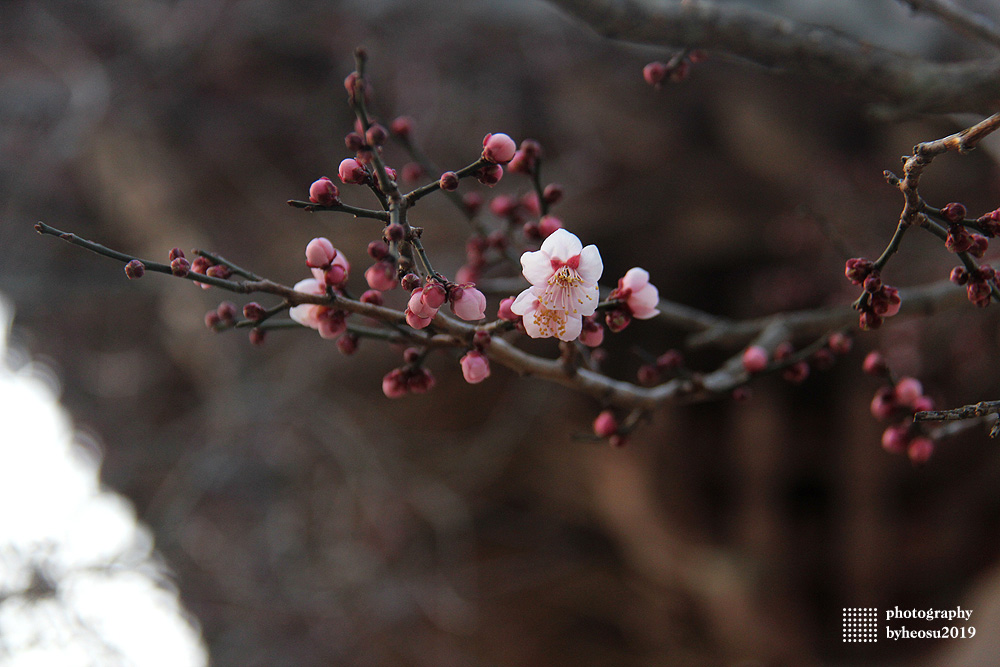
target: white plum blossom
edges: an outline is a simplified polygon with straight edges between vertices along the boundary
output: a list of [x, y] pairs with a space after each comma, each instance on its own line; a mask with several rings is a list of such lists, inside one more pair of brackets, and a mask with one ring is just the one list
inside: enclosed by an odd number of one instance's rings
[[583, 247], [578, 237], [561, 227], [546, 238], [537, 252], [525, 252], [521, 258], [523, 274], [532, 285], [517, 297], [510, 308], [514, 313], [523, 317], [526, 332], [532, 337], [556, 337], [565, 341], [575, 340], [581, 333], [582, 318], [594, 314], [599, 301], [599, 291], [597, 283], [603, 271], [603, 262], [595, 245]]

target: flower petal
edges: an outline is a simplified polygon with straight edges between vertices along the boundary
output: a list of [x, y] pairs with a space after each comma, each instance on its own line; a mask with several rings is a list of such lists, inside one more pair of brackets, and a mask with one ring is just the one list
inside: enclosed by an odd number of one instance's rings
[[537, 308], [539, 302], [538, 298], [534, 293], [532, 288], [528, 288], [521, 292], [515, 299], [510, 308], [514, 314], [523, 316]]
[[561, 340], [569, 342], [575, 340], [579, 337], [582, 330], [582, 317], [576, 316], [576, 317], [567, 315], [564, 329], [557, 333], [557, 337]]
[[588, 283], [597, 283], [603, 272], [603, 262], [598, 249], [595, 245], [588, 245], [581, 250], [580, 257], [580, 262], [577, 271], [581, 278]]
[[524, 277], [533, 285], [545, 284], [553, 272], [550, 255], [541, 250], [539, 251], [522, 253], [521, 262]]
[[645, 287], [649, 281], [649, 275], [647, 271], [638, 267], [632, 267], [625, 275], [622, 280], [622, 287], [630, 289], [634, 291], [638, 291]]
[[581, 253], [582, 248], [582, 244], [578, 237], [564, 228], [560, 228], [548, 236], [541, 245], [540, 252], [544, 252], [549, 258], [560, 260], [564, 262], [572, 257]]

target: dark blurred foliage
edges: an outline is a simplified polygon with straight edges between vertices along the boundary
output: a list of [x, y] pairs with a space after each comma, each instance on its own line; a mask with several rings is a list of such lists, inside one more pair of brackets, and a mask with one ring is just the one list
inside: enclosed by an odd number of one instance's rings
[[[884, 453], [867, 405], [879, 383], [858, 370], [865, 350], [882, 346], [899, 374], [918, 375], [943, 406], [998, 397], [996, 313], [968, 307], [861, 336], [852, 355], [796, 387], [768, 377], [754, 384], [751, 401], [662, 409], [619, 451], [581, 439], [599, 405], [563, 390], [499, 370], [483, 385], [465, 386], [453, 354], [431, 358], [439, 386], [429, 394], [390, 402], [380, 394], [380, 377], [400, 362], [399, 351], [366, 340], [351, 358], [311, 332], [274, 332], [260, 349], [239, 334], [210, 335], [200, 317], [223, 296], [157, 275], [126, 282], [119, 265], [32, 232], [36, 220], [161, 261], [172, 247], [204, 247], [289, 285], [306, 276], [302, 252], [309, 238], [327, 234], [354, 264], [351, 285], [360, 292], [372, 222], [297, 211], [284, 204], [348, 156], [341, 139], [352, 123], [342, 84], [357, 44], [368, 47], [379, 117], [414, 116], [417, 140], [440, 165], [453, 169], [476, 159], [482, 135], [495, 130], [540, 140], [546, 152], [544, 177], [565, 184], [568, 198], [555, 211], [573, 231], [601, 248], [609, 284], [634, 264], [646, 267], [664, 297], [720, 314], [747, 317], [853, 299], [841, 270], [845, 254], [876, 256], [888, 238], [902, 202], [880, 177], [914, 144], [958, 129], [949, 119], [873, 121], [850, 92], [710, 58], [685, 82], [656, 93], [642, 82], [642, 65], [667, 54], [604, 42], [540, 2], [165, 0], [18, 1], [0, 5], [0, 290], [16, 302], [16, 337], [63, 375], [66, 406], [105, 441], [104, 482], [133, 500], [175, 573], [187, 608], [199, 619], [216, 665], [655, 665], [885, 663], [981, 664], [997, 580], [1000, 460], [980, 428], [946, 441], [923, 469]], [[977, 645], [920, 641], [851, 646], [840, 641], [842, 606], [975, 608]], [[996, 168], [983, 152], [938, 160], [925, 177], [925, 195], [936, 205], [959, 198], [977, 215], [1000, 205]], [[428, 198], [413, 213], [439, 269], [452, 274], [462, 262], [466, 223], [443, 199]], [[885, 277], [891, 284], [910, 285], [944, 278], [952, 263], [935, 241], [913, 234]], [[681, 339], [638, 322], [610, 344], [612, 373], [629, 378], [639, 364], [633, 344], [657, 355]], [[492, 193], [525, 193], [527, 181], [509, 174]], [[369, 204], [363, 193], [342, 188], [346, 202]], [[390, 148], [389, 163], [402, 166], [403, 154]]]

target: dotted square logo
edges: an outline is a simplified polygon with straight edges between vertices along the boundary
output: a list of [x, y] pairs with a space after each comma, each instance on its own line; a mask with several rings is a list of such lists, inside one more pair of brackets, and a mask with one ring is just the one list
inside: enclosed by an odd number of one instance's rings
[[843, 642], [878, 642], [878, 610], [874, 608], [843, 608]]

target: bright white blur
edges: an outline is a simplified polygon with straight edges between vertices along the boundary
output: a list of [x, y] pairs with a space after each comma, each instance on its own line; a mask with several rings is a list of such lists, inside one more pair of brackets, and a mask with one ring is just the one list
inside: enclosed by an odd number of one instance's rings
[[7, 346], [10, 311], [0, 299], [0, 663], [6, 667], [67, 667], [105, 665], [196, 667], [209, 663], [198, 629], [180, 605], [166, 569], [155, 555], [150, 531], [138, 524], [131, 504], [121, 496], [101, 488], [98, 479], [99, 458], [96, 446], [87, 447], [58, 403], [53, 379], [44, 369], [15, 357]]

